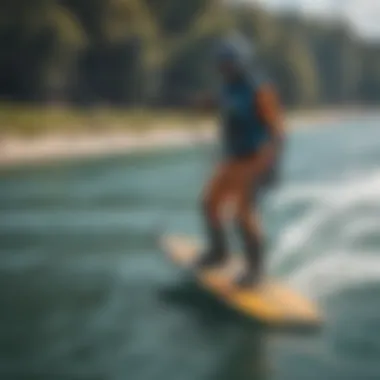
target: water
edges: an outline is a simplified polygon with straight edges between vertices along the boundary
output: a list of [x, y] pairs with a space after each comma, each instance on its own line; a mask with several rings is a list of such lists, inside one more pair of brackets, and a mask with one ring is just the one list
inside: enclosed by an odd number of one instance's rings
[[269, 330], [241, 318], [201, 291], [165, 260], [155, 247], [155, 236], [161, 229], [200, 234], [197, 202], [199, 191], [211, 168], [213, 149], [204, 147], [98, 160], [15, 170], [2, 173], [0, 181], [0, 378], [7, 380], [35, 379], [184, 380], [227, 380], [264, 379], [288, 380], [321, 379], [380, 379], [380, 301], [380, 239], [378, 229], [380, 218], [380, 137], [379, 120], [361, 119], [348, 123], [294, 132], [290, 137], [282, 187], [268, 197], [263, 205], [264, 220], [271, 242], [267, 269], [305, 292], [320, 304], [327, 319], [321, 332], [289, 334], [285, 332]]

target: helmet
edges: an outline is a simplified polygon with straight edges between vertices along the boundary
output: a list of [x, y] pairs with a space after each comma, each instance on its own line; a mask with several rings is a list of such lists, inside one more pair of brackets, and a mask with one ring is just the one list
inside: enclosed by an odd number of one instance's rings
[[241, 67], [245, 67], [251, 63], [254, 57], [254, 47], [249, 41], [239, 34], [234, 33], [228, 36], [218, 43], [216, 49], [216, 60], [219, 62], [227, 60], [236, 64]]

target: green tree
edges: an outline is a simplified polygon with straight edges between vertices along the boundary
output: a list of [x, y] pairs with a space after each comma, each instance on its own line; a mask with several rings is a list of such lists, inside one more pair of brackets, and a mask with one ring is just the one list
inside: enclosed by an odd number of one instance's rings
[[269, 61], [271, 70], [280, 92], [282, 98], [287, 105], [293, 106], [309, 106], [318, 102], [319, 91], [318, 82], [319, 80], [313, 59], [307, 45], [302, 37], [298, 35], [285, 35], [272, 50]]
[[75, 66], [75, 60], [79, 50], [84, 47], [86, 39], [81, 27], [73, 15], [64, 8], [60, 7], [57, 1], [39, 0], [33, 2], [19, 0], [1, 2], [0, 12], [2, 16], [0, 24], [0, 37], [3, 58], [1, 62], [0, 81], [7, 84], [11, 88], [10, 95], [22, 99], [44, 99], [51, 95], [53, 90], [58, 92], [66, 85]]

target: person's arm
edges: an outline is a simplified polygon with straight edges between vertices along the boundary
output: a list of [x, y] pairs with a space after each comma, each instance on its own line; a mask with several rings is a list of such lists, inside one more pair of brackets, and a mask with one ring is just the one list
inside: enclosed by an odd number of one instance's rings
[[275, 90], [270, 85], [265, 85], [258, 91], [255, 106], [264, 124], [269, 130], [273, 143], [274, 153], [272, 164], [264, 180], [264, 184], [267, 186], [276, 186], [280, 179], [280, 162], [284, 147], [284, 135], [283, 114]]
[[258, 91], [257, 96], [255, 102], [255, 107], [257, 107], [260, 116], [267, 127], [272, 138], [276, 145], [281, 149], [283, 143], [284, 137], [284, 126], [283, 113], [275, 90], [272, 86], [268, 85], [263, 85]]

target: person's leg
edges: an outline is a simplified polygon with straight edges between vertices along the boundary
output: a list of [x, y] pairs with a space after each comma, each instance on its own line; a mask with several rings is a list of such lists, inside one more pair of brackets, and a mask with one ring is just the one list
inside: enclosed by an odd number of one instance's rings
[[271, 152], [270, 147], [263, 147], [259, 151], [240, 162], [239, 168], [236, 172], [237, 176], [235, 189], [236, 205], [236, 213], [235, 217], [237, 225], [244, 247], [247, 265], [246, 270], [241, 277], [237, 279], [238, 285], [245, 286], [249, 286], [258, 282], [263, 274], [264, 244], [264, 235], [262, 230], [260, 217], [257, 205], [257, 200], [261, 185], [261, 180], [265, 175], [270, 167], [270, 158]]
[[207, 241], [206, 251], [201, 256], [197, 266], [203, 268], [210, 267], [221, 263], [227, 258], [227, 241], [223, 227], [223, 208], [229, 194], [230, 186], [230, 178], [231, 168], [229, 164], [223, 164], [218, 169], [206, 188], [202, 198], [202, 214], [205, 226]]
[[237, 202], [236, 219], [238, 229], [243, 245], [247, 265], [244, 272], [241, 277], [237, 279], [238, 285], [251, 285], [260, 281], [263, 270], [264, 237], [264, 235], [262, 230], [260, 216], [256, 203], [250, 199], [249, 194], [241, 193]]

